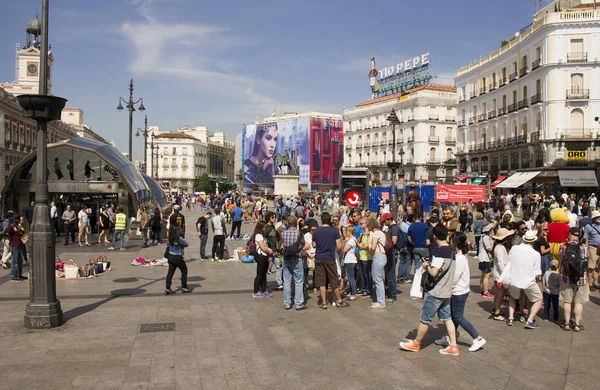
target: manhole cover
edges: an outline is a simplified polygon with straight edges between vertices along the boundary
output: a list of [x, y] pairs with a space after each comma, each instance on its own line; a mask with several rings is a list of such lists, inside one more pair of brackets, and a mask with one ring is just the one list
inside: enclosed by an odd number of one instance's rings
[[176, 331], [175, 330], [175, 323], [150, 323], [148, 324], [142, 324], [140, 328], [140, 333], [164, 332]]

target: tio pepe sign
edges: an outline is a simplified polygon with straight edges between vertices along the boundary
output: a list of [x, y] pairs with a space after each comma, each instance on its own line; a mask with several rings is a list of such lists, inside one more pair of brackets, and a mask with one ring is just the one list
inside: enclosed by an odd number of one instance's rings
[[357, 191], [349, 191], [346, 196], [346, 203], [351, 207], [358, 207], [361, 201], [362, 201], [362, 197], [361, 194]]

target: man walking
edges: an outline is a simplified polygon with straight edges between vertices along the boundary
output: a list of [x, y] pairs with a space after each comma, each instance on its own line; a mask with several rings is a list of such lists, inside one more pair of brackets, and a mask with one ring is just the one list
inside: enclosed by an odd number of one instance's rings
[[211, 218], [211, 224], [213, 232], [212, 258], [211, 259], [212, 262], [218, 261], [219, 263], [223, 262], [224, 245], [225, 245], [226, 228], [224, 218], [220, 214], [220, 210], [217, 206], [215, 209], [215, 216]]
[[[233, 219], [232, 226], [229, 238], [229, 240], [240, 239], [242, 238], [241, 232], [241, 228], [244, 212], [239, 206], [237, 201], [234, 208], [231, 213]], [[237, 228], [237, 235], [234, 234]]]
[[76, 218], [75, 213], [76, 212], [71, 209], [71, 205], [67, 205], [61, 217], [65, 231], [65, 246], [68, 245], [68, 240], [70, 235], [72, 243], [76, 242], [75, 241], [75, 232], [74, 228]]
[[181, 228], [182, 232], [182, 237], [185, 238], [185, 217], [180, 213], [181, 207], [181, 206], [176, 204], [174, 207], [174, 211], [172, 215], [170, 216], [169, 221], [169, 225], [171, 229], [175, 226], [179, 226]]
[[331, 220], [331, 215], [327, 212], [323, 212], [321, 216], [322, 225], [315, 230], [313, 234], [313, 242], [315, 245], [316, 253], [315, 257], [316, 261], [315, 273], [316, 283], [319, 286], [321, 302], [318, 306], [322, 309], [327, 309], [326, 287], [328, 282], [332, 290], [336, 301], [337, 307], [346, 307], [350, 305], [341, 299], [339, 284], [339, 277], [335, 257], [336, 250], [340, 250], [343, 244], [340, 238], [339, 230], [330, 226]]
[[125, 233], [127, 225], [127, 217], [124, 213], [122, 207], [119, 207], [115, 216], [115, 224], [113, 237], [111, 247], [107, 248], [114, 251], [115, 247], [116, 238], [120, 235], [120, 246], [121, 244], [120, 250], [124, 250], [126, 249], [124, 245]]
[[209, 229], [208, 228], [208, 221], [210, 221], [212, 217], [212, 212], [208, 212], [199, 218], [196, 224], [197, 230], [199, 235], [200, 243], [200, 260], [207, 260], [208, 258], [205, 253], [205, 250], [207, 242]]
[[58, 211], [56, 204], [55, 206], [55, 201], [50, 203], [50, 207], [51, 225], [53, 230], [55, 231], [56, 237], [60, 236], [59, 232]]
[[304, 270], [303, 263], [300, 257], [300, 251], [304, 246], [304, 240], [302, 234], [296, 229], [297, 223], [297, 219], [294, 215], [287, 217], [288, 229], [282, 233], [283, 261], [283, 290], [284, 306], [286, 310], [290, 310], [292, 307], [291, 293], [292, 287], [292, 279], [294, 282], [294, 303], [297, 311], [304, 310], [308, 308], [304, 303], [303, 280], [304, 282]]
[[599, 257], [596, 249], [600, 243], [600, 211], [594, 210], [591, 216], [592, 223], [585, 226], [583, 238], [586, 240], [587, 252], [589, 255], [589, 261], [587, 267], [587, 278], [592, 289], [600, 289], [600, 282], [598, 279], [598, 272], [597, 270]]
[[539, 325], [536, 323], [535, 318], [542, 305], [543, 296], [537, 283], [541, 275], [541, 257], [540, 253], [533, 249], [533, 245], [537, 238], [537, 232], [528, 230], [522, 238], [522, 243], [512, 247], [509, 253], [510, 273], [510, 283], [509, 292], [510, 296], [509, 307], [509, 317], [507, 320], [507, 326], [513, 326], [514, 313], [517, 301], [520, 297], [523, 291], [531, 304], [529, 315], [525, 327], [527, 329], [538, 329]]
[[579, 242], [581, 231], [577, 228], [571, 228], [568, 238], [568, 242], [562, 246], [559, 252], [559, 256], [561, 260], [561, 272], [562, 282], [560, 288], [560, 295], [564, 303], [563, 309], [565, 321], [562, 327], [565, 330], [572, 330], [579, 333], [583, 328], [581, 323], [583, 312], [583, 304], [589, 301], [589, 294], [587, 286], [586, 269], [585, 265], [587, 256], [587, 247]]

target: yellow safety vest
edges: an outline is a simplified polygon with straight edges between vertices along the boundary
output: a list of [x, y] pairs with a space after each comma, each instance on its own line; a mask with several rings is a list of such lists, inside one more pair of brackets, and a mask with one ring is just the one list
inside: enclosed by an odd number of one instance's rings
[[126, 215], [122, 213], [118, 213], [120, 214], [116, 214], [115, 219], [115, 230], [124, 231], [126, 228]]

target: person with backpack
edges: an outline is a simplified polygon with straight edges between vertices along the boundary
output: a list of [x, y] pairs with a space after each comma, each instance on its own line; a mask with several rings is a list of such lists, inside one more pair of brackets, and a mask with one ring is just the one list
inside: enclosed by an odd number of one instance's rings
[[572, 330], [578, 333], [584, 329], [581, 323], [583, 312], [583, 303], [589, 302], [589, 293], [587, 283], [587, 268], [589, 267], [587, 259], [587, 247], [579, 241], [581, 232], [580, 229], [575, 227], [570, 229], [567, 243], [562, 245], [559, 254], [561, 261], [561, 276], [562, 282], [560, 288], [560, 296], [564, 304], [563, 308], [564, 312], [565, 321], [562, 327], [566, 332]]
[[181, 273], [181, 285], [183, 293], [191, 293], [192, 291], [187, 284], [187, 266], [183, 257], [185, 248], [189, 244], [182, 238], [182, 229], [178, 226], [173, 226], [170, 231], [168, 239], [167, 249], [168, 267], [169, 267], [166, 279], [166, 284], [165, 295], [169, 295], [173, 294], [171, 287], [172, 279], [176, 269], [179, 269]]
[[256, 225], [254, 231], [247, 244], [246, 249], [248, 255], [254, 256], [257, 267], [257, 272], [254, 281], [254, 287], [253, 298], [257, 298], [272, 297], [273, 295], [267, 291], [267, 274], [269, 263], [268, 258], [274, 254], [273, 250], [270, 249], [267, 244], [264, 236], [265, 222], [259, 221]]
[[[533, 231], [528, 231], [523, 235], [521, 244], [513, 246], [509, 251], [508, 260], [508, 272], [509, 294], [510, 298], [509, 303], [509, 317], [507, 320], [507, 326], [513, 326], [515, 309], [522, 292], [526, 295], [531, 305], [528, 317], [525, 324], [525, 329], [538, 329], [539, 325], [536, 323], [535, 318], [543, 303], [543, 296], [537, 283], [541, 278], [541, 255], [533, 248], [533, 244], [537, 241], [537, 232]], [[503, 274], [500, 280], [505, 280]]]
[[223, 216], [220, 215], [220, 209], [215, 207], [215, 215], [211, 219], [211, 225], [213, 232], [213, 237], [212, 254], [211, 261], [213, 262], [218, 261], [219, 263], [223, 262], [224, 247], [225, 245], [226, 227], [225, 222]]
[[212, 217], [212, 212], [208, 212], [199, 218], [196, 223], [197, 231], [199, 235], [200, 243], [200, 260], [209, 260], [205, 253], [205, 250], [207, 242], [209, 229], [208, 228], [208, 221], [210, 221]]
[[394, 221], [391, 213], [384, 213], [380, 220], [387, 228], [386, 233], [386, 240], [385, 249], [387, 260], [385, 268], [388, 284], [387, 288], [388, 292], [388, 297], [385, 303], [392, 304], [398, 303], [397, 302], [396, 269], [399, 251], [406, 246], [403, 235], [399, 227]]
[[283, 252], [283, 294], [284, 306], [286, 310], [290, 310], [292, 306], [291, 291], [292, 293], [292, 279], [294, 282], [294, 298], [295, 310], [300, 311], [309, 308], [304, 303], [304, 292], [303, 288], [304, 278], [304, 269], [302, 260], [300, 254], [301, 249], [305, 246], [303, 234], [296, 228], [297, 224], [297, 219], [294, 215], [287, 217], [288, 229], [282, 232], [281, 237]]

